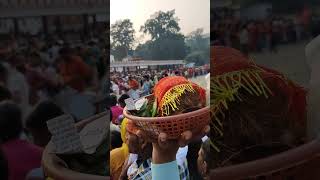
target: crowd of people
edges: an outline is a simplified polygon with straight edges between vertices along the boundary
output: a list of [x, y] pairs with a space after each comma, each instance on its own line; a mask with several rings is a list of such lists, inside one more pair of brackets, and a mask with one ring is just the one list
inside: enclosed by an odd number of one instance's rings
[[42, 177], [44, 180], [41, 164], [42, 154], [45, 147], [51, 139], [51, 135], [48, 130], [46, 122], [51, 119], [66, 114], [71, 114], [76, 122], [80, 121], [104, 110], [107, 106], [105, 101], [108, 92], [103, 90], [108, 85], [106, 71], [106, 56], [103, 50], [105, 47], [103, 41], [96, 39], [92, 39], [86, 42], [68, 42], [57, 39], [48, 41], [42, 40], [39, 37], [26, 40], [19, 40], [11, 39], [2, 44], [0, 51], [0, 115], [1, 119], [0, 124], [0, 179], [18, 180], [19, 179], [31, 179], [35, 177]]
[[[148, 95], [151, 91], [152, 88], [161, 78], [169, 76], [183, 76], [187, 78], [194, 78], [209, 73], [209, 65], [205, 65], [200, 67], [180, 67], [175, 70], [170, 69], [166, 70], [145, 70], [133, 72], [111, 72], [110, 76], [111, 78], [111, 93], [113, 93], [119, 97], [121, 95], [126, 93], [134, 99], [136, 99], [142, 96]], [[137, 92], [132, 92], [132, 90], [137, 90]]]
[[[199, 76], [205, 75], [209, 73], [209, 66], [205, 65], [200, 67], [191, 67], [193, 68], [182, 67], [175, 70], [167, 69], [169, 70], [159, 70], [161, 71], [153, 70], [145, 70], [127, 73], [128, 72], [111, 72], [110, 76], [111, 78], [110, 92], [111, 94], [111, 110], [113, 114], [112, 120], [113, 124], [119, 125], [120, 121], [118, 120], [119, 114], [122, 114], [122, 111], [125, 105], [124, 100], [127, 98], [131, 98], [135, 100], [139, 99], [141, 97], [148, 95], [152, 93], [152, 89], [157, 82], [162, 78], [169, 76], [183, 76], [187, 78], [195, 78]], [[119, 104], [119, 106], [115, 105]]]
[[246, 20], [237, 18], [231, 13], [227, 13], [223, 15], [225, 16], [215, 19], [211, 27], [212, 37], [214, 45], [222, 45], [238, 49], [247, 54], [250, 52], [261, 52], [265, 49], [271, 52], [277, 52], [277, 47], [279, 44], [283, 44], [299, 42], [305, 39], [309, 40], [312, 37], [314, 37], [320, 34], [320, 21], [314, 18], [312, 20], [311, 14], [306, 13], [302, 16], [298, 15], [298, 16], [294, 18], [276, 17], [267, 17], [264, 19], [250, 20]]
[[[110, 169], [111, 179], [150, 179], [157, 175], [152, 174], [151, 168], [152, 154], [153, 148], [152, 143], [137, 134], [137, 129], [134, 124], [123, 116], [123, 110], [126, 105], [126, 99], [130, 98], [135, 99], [151, 94], [154, 87], [160, 79], [170, 76], [183, 76], [189, 79], [199, 76], [203, 76], [209, 74], [209, 68], [206, 64], [205, 66], [189, 68], [184, 67], [159, 71], [155, 70], [145, 70], [133, 72], [112, 72], [110, 76], [111, 78], [111, 85], [110, 89], [111, 95], [111, 122], [110, 126], [111, 136]], [[179, 167], [180, 179], [201, 179], [201, 176], [208, 177], [208, 171], [210, 162], [210, 144], [208, 139], [204, 138], [203, 141], [197, 141], [192, 143], [187, 146], [181, 147], [178, 151], [174, 153]], [[197, 167], [197, 157], [199, 157], [199, 164]], [[202, 153], [198, 156], [199, 150]], [[200, 169], [198, 172], [198, 166]]]

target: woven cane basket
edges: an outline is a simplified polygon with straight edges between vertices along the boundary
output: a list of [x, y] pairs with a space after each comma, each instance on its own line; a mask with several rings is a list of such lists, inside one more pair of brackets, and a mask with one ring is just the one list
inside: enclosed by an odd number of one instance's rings
[[[195, 135], [201, 132], [205, 126], [209, 125], [210, 119], [210, 110], [209, 106], [197, 110], [181, 114], [171, 116], [161, 117], [140, 117], [131, 115], [129, 111], [125, 108], [123, 112], [124, 116], [130, 120], [132, 120], [138, 128], [142, 130], [150, 137], [155, 140], [156, 140], [158, 136], [161, 132], [167, 134], [168, 139], [176, 139], [185, 131], [189, 130]], [[147, 96], [146, 99], [153, 99], [152, 96]]]

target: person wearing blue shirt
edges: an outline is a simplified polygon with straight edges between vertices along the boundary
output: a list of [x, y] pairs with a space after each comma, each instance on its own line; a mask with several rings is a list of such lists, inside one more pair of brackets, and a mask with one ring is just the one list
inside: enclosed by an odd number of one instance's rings
[[[204, 136], [209, 133], [211, 127], [206, 126], [200, 134], [196, 136], [193, 135], [191, 131], [187, 131], [181, 134], [180, 138], [177, 140], [168, 140], [166, 133], [160, 133], [158, 137], [158, 143], [153, 143], [152, 160], [151, 168], [152, 174], [152, 179], [155, 180], [180, 180], [179, 171], [178, 165], [176, 159], [176, 154], [179, 148], [185, 146], [189, 143], [195, 140], [200, 139]], [[203, 166], [206, 170], [202, 174], [205, 179], [209, 179], [208, 171], [211, 167], [207, 165]], [[139, 131], [137, 135], [145, 139], [149, 139], [148, 138], [143, 131]]]

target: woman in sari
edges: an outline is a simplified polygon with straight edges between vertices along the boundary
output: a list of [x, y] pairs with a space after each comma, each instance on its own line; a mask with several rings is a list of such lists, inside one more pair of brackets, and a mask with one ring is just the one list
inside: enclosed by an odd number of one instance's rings
[[119, 177], [121, 173], [122, 169], [122, 167], [129, 154], [128, 147], [126, 143], [125, 144], [126, 128], [128, 120], [126, 118], [122, 121], [121, 126], [121, 138], [123, 143], [121, 147], [111, 150], [110, 155], [110, 167], [111, 175], [112, 179], [117, 180]]

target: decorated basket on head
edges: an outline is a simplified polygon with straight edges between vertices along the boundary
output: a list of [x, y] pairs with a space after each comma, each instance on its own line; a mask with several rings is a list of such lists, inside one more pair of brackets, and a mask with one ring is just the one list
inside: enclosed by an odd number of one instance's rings
[[210, 118], [210, 111], [209, 107], [206, 107], [206, 90], [194, 83], [187, 80], [186, 78], [178, 76], [167, 77], [160, 80], [154, 88], [153, 94], [142, 98], [131, 104], [135, 104], [129, 108], [129, 102], [124, 110], [124, 116], [134, 122], [138, 128], [142, 130], [155, 140], [160, 133], [166, 133], [169, 139], [175, 139], [179, 137], [182, 132], [189, 130], [194, 134], [199, 133], [205, 126], [209, 124]]
[[214, 150], [211, 151], [213, 164], [214, 168], [237, 164], [270, 156], [288, 149], [292, 147], [301, 145], [304, 141], [306, 133], [306, 90], [290, 80], [280, 73], [274, 70], [255, 64], [254, 61], [236, 49], [218, 46], [211, 47], [211, 62], [212, 66], [211, 71], [210, 90], [211, 126], [210, 136]]

